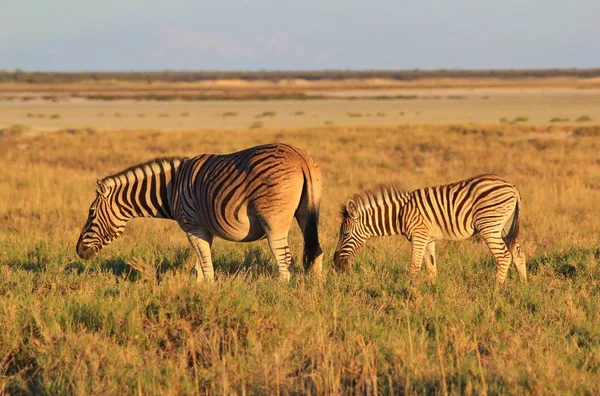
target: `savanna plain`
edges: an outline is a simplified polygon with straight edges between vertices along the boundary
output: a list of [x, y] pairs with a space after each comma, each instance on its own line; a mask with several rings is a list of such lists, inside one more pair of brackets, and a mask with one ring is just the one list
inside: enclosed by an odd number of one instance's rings
[[[523, 102], [522, 112], [513, 109], [515, 101], [492, 89], [482, 93], [420, 93], [421, 97], [353, 100], [209, 102], [210, 127], [189, 120], [205, 109], [203, 102], [166, 103], [169, 116], [160, 116], [161, 102], [8, 101], [0, 103], [0, 394], [454, 394], [600, 394], [600, 204], [600, 116], [578, 105], [598, 100], [596, 91], [568, 91], [579, 98], [544, 102], [545, 93], [513, 95]], [[156, 157], [230, 152], [269, 142], [286, 142], [306, 150], [322, 168], [324, 183], [319, 236], [325, 252], [324, 274], [320, 279], [304, 273], [301, 263], [302, 243], [298, 226], [293, 225], [290, 244], [297, 263], [290, 283], [278, 282], [275, 262], [265, 241], [241, 245], [216, 239], [212, 248], [217, 280], [213, 283], [197, 282], [189, 272], [196, 259], [184, 234], [172, 220], [134, 219], [123, 235], [90, 261], [83, 261], [75, 254], [75, 244], [95, 194], [94, 179]], [[336, 273], [331, 263], [338, 236], [340, 203], [354, 192], [381, 182], [400, 181], [410, 188], [447, 183], [490, 171], [515, 183], [522, 196], [520, 243], [528, 258], [528, 282], [522, 284], [511, 267], [505, 287], [494, 287], [495, 263], [484, 242], [476, 238], [465, 242], [438, 242], [438, 279], [430, 283], [423, 272], [416, 283], [409, 280], [410, 244], [402, 236], [369, 240], [350, 272]], [[117, 119], [111, 128], [85, 122], [108, 117]], [[471, 115], [477, 122], [452, 121], [455, 113]], [[85, 116], [77, 117], [77, 104], [85, 103]], [[154, 113], [156, 124], [138, 115]], [[428, 119], [428, 111], [448, 116]], [[135, 104], [135, 111], [114, 110]], [[243, 115], [244, 122], [226, 124]], [[60, 104], [63, 110], [43, 110]], [[277, 118], [296, 120], [278, 124]]]

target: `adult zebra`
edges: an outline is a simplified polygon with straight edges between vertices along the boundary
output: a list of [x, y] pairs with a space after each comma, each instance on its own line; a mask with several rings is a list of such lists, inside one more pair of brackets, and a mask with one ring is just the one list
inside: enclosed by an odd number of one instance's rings
[[[342, 206], [342, 218], [339, 240], [334, 256], [334, 264], [337, 270], [346, 270], [350, 265], [356, 252], [369, 237], [402, 234], [412, 243], [411, 276], [419, 273], [425, 252], [427, 260], [426, 268], [431, 276], [435, 276], [437, 271], [435, 255], [435, 240], [464, 240], [478, 233], [482, 236], [497, 261], [496, 282], [500, 284], [504, 283], [510, 262], [514, 260], [520, 279], [526, 280], [526, 259], [517, 241], [519, 226], [520, 195], [515, 186], [495, 175], [487, 174], [450, 184], [419, 189], [411, 192], [399, 184], [382, 185], [373, 190], [367, 190], [356, 194]], [[502, 238], [502, 231], [512, 216], [513, 220], [506, 236]]]
[[77, 243], [77, 254], [84, 259], [92, 257], [123, 232], [128, 221], [137, 217], [156, 217], [176, 220], [186, 233], [190, 243], [198, 254], [197, 274], [209, 279], [215, 278], [210, 247], [215, 236], [231, 241], [246, 242], [255, 241], [266, 237], [278, 265], [279, 277], [285, 280], [290, 278], [289, 268], [292, 258], [288, 242], [288, 231], [295, 216], [304, 236], [304, 264], [306, 269], [319, 273], [322, 266], [322, 251], [319, 243], [318, 224], [322, 184], [320, 168], [305, 152], [286, 144], [268, 144], [225, 155], [202, 154], [192, 158], [164, 158], [137, 165], [101, 180], [97, 179], [97, 196], [90, 206], [88, 218]]

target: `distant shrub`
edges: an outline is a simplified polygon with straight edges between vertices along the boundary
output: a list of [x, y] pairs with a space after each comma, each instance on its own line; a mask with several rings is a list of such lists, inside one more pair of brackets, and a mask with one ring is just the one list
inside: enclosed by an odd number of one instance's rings
[[230, 111], [229, 111], [222, 113], [222, 117], [230, 117], [237, 116], [238, 114], [238, 113]]
[[145, 114], [143, 113], [139, 113], [138, 116], [140, 118], [144, 118], [145, 116]]
[[592, 121], [592, 118], [587, 115], [582, 115], [576, 119], [576, 122], [588, 122]]
[[260, 121], [254, 121], [249, 127], [249, 129], [258, 129], [263, 127], [263, 123]]
[[160, 113], [158, 116], [161, 118], [165, 118], [171, 116], [167, 113]]
[[60, 114], [56, 113], [50, 115], [50, 119], [58, 119], [62, 116]]
[[121, 113], [114, 113], [114, 117], [118, 117], [116, 118], [121, 117]]
[[348, 112], [347, 115], [348, 117], [355, 118], [362, 117], [362, 113], [354, 112]]
[[190, 113], [188, 112], [183, 112], [179, 115], [182, 117], [186, 117], [190, 116]]
[[293, 113], [297, 116], [304, 115], [304, 111], [297, 111]]
[[379, 112], [375, 114], [377, 115], [375, 116], [380, 117], [384, 117], [387, 115], [383, 112]]
[[328, 125], [331, 126], [329, 125], [334, 125], [334, 122], [329, 120], [325, 120], [327, 121], [324, 121], [324, 125]]
[[567, 118], [557, 117], [553, 117], [550, 121], [551, 123], [560, 122], [567, 122], [571, 119]]
[[513, 124], [521, 122], [527, 122], [528, 120], [528, 118], [523, 116], [518, 116], [510, 120], [506, 117], [502, 117], [500, 120], [500, 123], [506, 123]]
[[405, 114], [406, 113], [402, 111], [400, 112], [399, 113], [400, 116], [404, 116]]
[[275, 111], [265, 111], [265, 112], [258, 114], [255, 116], [256, 118], [273, 117], [277, 114], [276, 113]]

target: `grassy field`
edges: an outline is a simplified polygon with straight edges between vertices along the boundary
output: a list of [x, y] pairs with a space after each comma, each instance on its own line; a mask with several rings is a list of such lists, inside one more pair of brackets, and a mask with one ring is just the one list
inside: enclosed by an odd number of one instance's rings
[[[115, 131], [72, 129], [50, 133], [28, 128], [4, 128], [0, 136], [0, 393], [95, 394], [184, 394], [347, 393], [372, 394], [402, 393], [495, 394], [598, 394], [600, 371], [600, 224], [597, 216], [600, 187], [600, 127], [567, 122], [536, 125], [497, 123], [440, 125], [424, 124], [317, 126], [170, 131], [144, 128]], [[276, 281], [276, 267], [265, 242], [241, 245], [217, 240], [212, 248], [218, 280], [213, 284], [197, 284], [187, 272], [194, 259], [184, 235], [172, 221], [143, 219], [132, 221], [125, 234], [88, 263], [75, 255], [75, 244], [94, 194], [94, 176], [104, 176], [153, 157], [229, 151], [280, 140], [306, 149], [321, 166], [325, 180], [320, 234], [325, 252], [325, 277], [320, 280], [307, 276], [298, 264], [289, 285]], [[494, 290], [495, 263], [481, 240], [438, 243], [438, 283], [411, 285], [408, 275], [410, 244], [401, 237], [372, 240], [358, 256], [354, 270], [339, 275], [330, 267], [339, 225], [338, 204], [356, 190], [393, 179], [414, 187], [452, 182], [482, 172], [496, 172], [517, 184], [523, 199], [521, 244], [528, 257], [529, 282], [521, 285], [512, 267], [504, 289]], [[298, 263], [302, 250], [299, 230], [294, 226], [290, 245]]]

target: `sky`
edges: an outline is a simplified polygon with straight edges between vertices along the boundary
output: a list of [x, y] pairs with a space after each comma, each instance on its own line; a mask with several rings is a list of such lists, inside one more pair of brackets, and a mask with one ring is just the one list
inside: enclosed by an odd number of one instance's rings
[[336, 69], [402, 69], [577, 68], [600, 67], [600, 0], [370, 0], [251, 0], [0, 0], [0, 70], [84, 71], [179, 70], [313, 70]]

